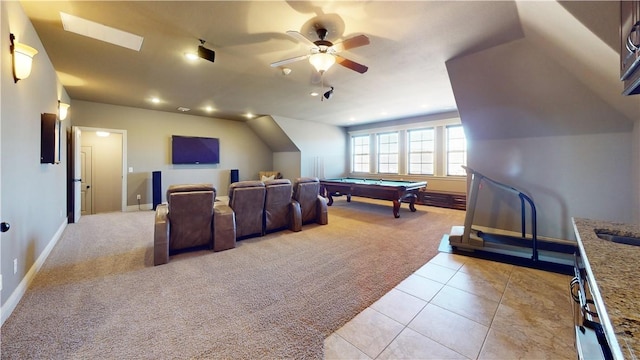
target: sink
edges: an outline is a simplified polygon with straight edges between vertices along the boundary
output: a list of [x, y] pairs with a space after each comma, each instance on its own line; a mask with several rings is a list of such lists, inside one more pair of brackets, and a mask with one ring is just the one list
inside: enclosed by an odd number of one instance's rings
[[604, 230], [595, 231], [598, 238], [616, 243], [631, 245], [636, 246], [640, 246], [640, 237], [636, 237], [623, 235], [618, 234]]

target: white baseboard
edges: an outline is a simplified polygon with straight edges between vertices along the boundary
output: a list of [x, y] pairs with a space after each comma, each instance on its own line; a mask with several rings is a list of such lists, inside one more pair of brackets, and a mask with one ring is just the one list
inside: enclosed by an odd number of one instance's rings
[[25, 293], [28, 287], [35, 277], [35, 276], [41, 268], [60, 238], [67, 225], [67, 220], [65, 217], [62, 223], [48, 244], [23, 278], [18, 286], [0, 309], [1, 321], [2, 325], [15, 309], [21, 299]]

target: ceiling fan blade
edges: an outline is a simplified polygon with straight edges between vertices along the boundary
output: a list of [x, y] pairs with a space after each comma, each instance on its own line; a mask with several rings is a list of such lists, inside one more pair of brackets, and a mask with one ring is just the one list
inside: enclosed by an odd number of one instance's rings
[[358, 63], [348, 59], [342, 57], [337, 55], [335, 55], [337, 63], [345, 67], [360, 73], [362, 74], [368, 71], [368, 67], [366, 66]]
[[366, 45], [370, 44], [369, 38], [365, 35], [360, 35], [353, 37], [337, 43], [332, 46], [336, 53], [338, 52]]
[[303, 55], [291, 58], [278, 61], [270, 64], [271, 67], [277, 67], [288, 64], [294, 62], [298, 61], [303, 60], [309, 57], [311, 55], [307, 54], [309, 55]]
[[296, 39], [302, 43], [312, 48], [313, 48], [317, 47], [315, 43], [300, 33], [300, 32], [292, 30], [285, 32], [290, 36]]

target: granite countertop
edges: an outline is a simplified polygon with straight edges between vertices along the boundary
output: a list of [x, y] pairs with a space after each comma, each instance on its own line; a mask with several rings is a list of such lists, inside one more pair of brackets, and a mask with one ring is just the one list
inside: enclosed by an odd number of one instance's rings
[[[583, 260], [587, 269], [587, 276], [591, 275], [595, 281], [596, 288], [593, 295], [596, 301], [602, 300], [605, 314], [600, 311], [601, 319], [605, 327], [611, 327], [619, 346], [618, 355], [622, 355], [623, 359], [638, 359], [640, 355], [640, 288], [638, 284], [640, 269], [638, 265], [640, 261], [640, 246], [636, 246], [611, 242], [597, 237], [596, 231], [604, 231], [611, 234], [635, 237], [640, 237], [640, 226], [588, 219], [574, 218], [573, 220], [579, 245], [584, 254]], [[609, 325], [606, 320], [603, 315], [608, 315]], [[615, 357], [617, 350], [612, 348]]]

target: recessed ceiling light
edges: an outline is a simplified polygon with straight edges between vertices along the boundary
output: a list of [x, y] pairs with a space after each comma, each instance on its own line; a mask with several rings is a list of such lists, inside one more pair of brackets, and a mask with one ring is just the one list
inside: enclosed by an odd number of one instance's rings
[[104, 25], [91, 21], [72, 15], [60, 12], [60, 15], [64, 30], [88, 37], [137, 51], [140, 51], [143, 41], [143, 37]]
[[193, 61], [194, 61], [198, 59], [198, 55], [194, 53], [186, 52], [185, 51], [184, 55], [188, 60]]
[[156, 103], [156, 104], [160, 103], [160, 99], [156, 97], [152, 97], [154, 98], [151, 98], [151, 102]]
[[314, 97], [319, 95], [319, 93], [314, 91], [310, 93], [310, 96], [314, 96]]
[[177, 110], [183, 112], [187, 112], [191, 110], [190, 108], [182, 107], [178, 107]]
[[249, 119], [252, 119], [255, 115], [251, 113], [247, 113], [245, 116]]
[[205, 106], [205, 111], [210, 112], [211, 112], [215, 109], [211, 106], [207, 106], [206, 108]]

